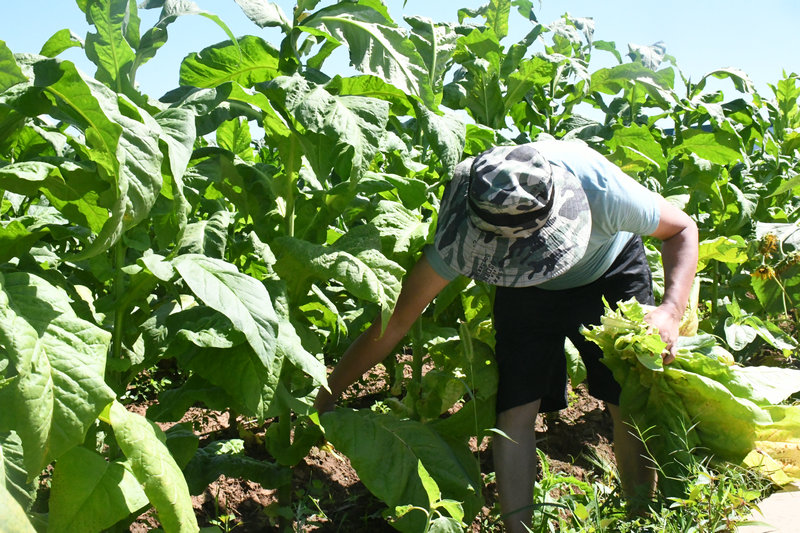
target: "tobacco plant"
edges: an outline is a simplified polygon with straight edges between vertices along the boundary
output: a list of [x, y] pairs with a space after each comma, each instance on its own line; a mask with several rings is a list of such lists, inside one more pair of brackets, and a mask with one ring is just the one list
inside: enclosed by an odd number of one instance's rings
[[[722, 335], [743, 360], [764, 345], [790, 356], [797, 340], [776, 324], [797, 323], [798, 76], [789, 74], [772, 87], [774, 100], [756, 94], [744, 73], [721, 69], [696, 82], [685, 79], [661, 45], [631, 47], [624, 57], [614, 43], [594, 40], [592, 19], [565, 16], [550, 24], [539, 23], [528, 0], [494, 0], [477, 10], [460, 9], [451, 23], [410, 16], [398, 24], [379, 0], [344, 2], [299, 1], [288, 15], [272, 2], [235, 0], [255, 25], [253, 35], [236, 37], [219, 17], [183, 0], [76, 0], [92, 28], [82, 41], [64, 29], [47, 40], [38, 54], [16, 53], [0, 42], [0, 406], [0, 506], [24, 530], [122, 530], [151, 505], [166, 531], [197, 530], [190, 499], [221, 474], [249, 478], [289, 498], [292, 469], [323, 436], [350, 459], [366, 487], [387, 504], [396, 529], [418, 531], [470, 522], [483, 505], [479, 464], [467, 442], [492, 434], [496, 383], [491, 326], [492, 288], [460, 279], [451, 284], [413, 327], [408, 339], [409, 355], [386, 361], [391, 411], [341, 408], [316, 419], [310, 403], [344, 349], [373, 319], [391, 314], [405, 273], [432, 238], [441, 191], [457, 162], [496, 144], [549, 136], [582, 140], [689, 212], [701, 227], [703, 327]], [[140, 91], [135, 75], [168, 41], [168, 28], [190, 14], [205, 17], [229, 38], [187, 56], [179, 66], [179, 87], [157, 98]], [[254, 438], [252, 425], [236, 427], [241, 437], [202, 444], [180, 421], [191, 407], [230, 411], [232, 420], [253, 420], [265, 435]], [[122, 406], [137, 377], [153, 368], [170, 369], [173, 380], [141, 417]], [[341, 46], [358, 74], [331, 74], [326, 61]], [[704, 90], [708, 76], [729, 79], [738, 94], [733, 100]], [[80, 46], [97, 71], [86, 74], [58, 55]], [[507, 44], [510, 16], [516, 10], [529, 27], [521, 42]], [[611, 53], [620, 64], [592, 71], [591, 60], [596, 53]], [[160, 10], [154, 27], [143, 29], [139, 10]], [[257, 34], [266, 26], [280, 29], [280, 42], [271, 43]], [[262, 444], [271, 459], [255, 459], [247, 450]], [[686, 92], [676, 89], [676, 71]]]

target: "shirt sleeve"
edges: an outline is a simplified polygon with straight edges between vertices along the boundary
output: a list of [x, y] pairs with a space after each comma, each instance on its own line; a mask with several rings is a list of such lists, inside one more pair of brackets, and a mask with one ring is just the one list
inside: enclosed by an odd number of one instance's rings
[[625, 231], [640, 235], [649, 235], [655, 232], [660, 221], [659, 195], [645, 187], [613, 165], [608, 164], [616, 169], [613, 178], [609, 178], [609, 187], [605, 201], [606, 207], [605, 223], [609, 224], [608, 232]]
[[625, 232], [641, 235], [650, 235], [657, 229], [660, 219], [659, 196], [635, 180], [601, 154], [582, 143], [561, 141], [546, 145], [548, 150], [552, 150], [559, 159], [556, 163], [568, 169], [581, 180], [593, 211], [593, 225], [599, 225], [596, 229], [607, 235]]
[[436, 248], [433, 244], [429, 244], [424, 247], [423, 252], [424, 255], [435, 272], [443, 278], [449, 281], [453, 280], [461, 274], [455, 270], [444, 261]]

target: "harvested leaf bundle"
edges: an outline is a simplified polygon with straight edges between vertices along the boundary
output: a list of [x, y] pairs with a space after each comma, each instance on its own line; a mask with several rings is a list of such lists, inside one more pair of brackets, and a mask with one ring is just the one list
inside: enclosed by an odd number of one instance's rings
[[642, 432], [648, 449], [663, 471], [660, 481], [663, 490], [670, 494], [679, 487], [671, 485], [689, 463], [688, 454], [700, 454], [731, 462], [761, 468], [775, 483], [784, 484], [800, 478], [800, 406], [778, 405], [800, 388], [800, 370], [768, 367], [743, 367], [735, 364], [730, 354], [717, 344], [713, 336], [704, 334], [680, 338], [678, 355], [673, 363], [663, 366], [660, 354], [666, 347], [657, 332], [649, 331], [644, 318], [649, 309], [634, 300], [618, 303], [617, 311], [607, 308], [600, 325], [584, 328], [582, 334], [602, 348], [604, 354], [603, 360], [621, 385], [620, 410]]

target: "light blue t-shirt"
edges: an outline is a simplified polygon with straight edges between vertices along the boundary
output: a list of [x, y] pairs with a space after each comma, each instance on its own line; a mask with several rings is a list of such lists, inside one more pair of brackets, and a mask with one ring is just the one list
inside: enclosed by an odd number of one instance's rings
[[[648, 235], [653, 233], [659, 224], [660, 216], [657, 194], [644, 187], [603, 156], [580, 141], [546, 140], [533, 143], [534, 147], [552, 164], [567, 169], [579, 179], [586, 195], [591, 212], [592, 226], [588, 245], [584, 255], [574, 266], [559, 276], [537, 285], [541, 288], [556, 290], [582, 286], [598, 279], [611, 265], [633, 235]], [[424, 252], [433, 269], [445, 279], [451, 280], [458, 276], [458, 272], [445, 263], [433, 245], [428, 245]]]

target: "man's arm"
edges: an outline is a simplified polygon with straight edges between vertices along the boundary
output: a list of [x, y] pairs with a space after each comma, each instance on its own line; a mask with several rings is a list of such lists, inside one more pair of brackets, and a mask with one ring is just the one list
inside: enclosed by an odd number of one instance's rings
[[663, 355], [665, 364], [671, 362], [675, 356], [679, 325], [688, 301], [697, 266], [699, 237], [696, 224], [688, 215], [662, 198], [659, 200], [660, 222], [652, 236], [663, 241], [661, 252], [665, 278], [665, 292], [661, 305], [647, 315], [646, 320], [657, 328], [662, 338], [667, 344], [668, 354]]
[[381, 335], [381, 322], [380, 317], [350, 345], [328, 378], [329, 392], [321, 387], [313, 406], [320, 412], [331, 410], [341, 393], [351, 384], [360, 378], [365, 372], [384, 359], [402, 339], [419, 316], [438, 293], [448, 284], [448, 280], [438, 275], [423, 255], [413, 268], [405, 281], [394, 310], [385, 329]]

